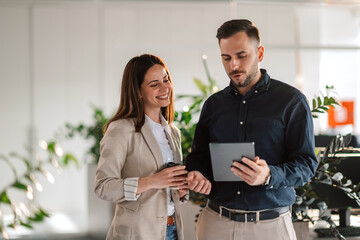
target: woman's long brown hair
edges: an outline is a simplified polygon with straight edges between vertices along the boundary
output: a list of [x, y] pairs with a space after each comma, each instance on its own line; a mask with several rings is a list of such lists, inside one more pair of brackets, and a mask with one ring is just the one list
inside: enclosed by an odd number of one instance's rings
[[[158, 64], [164, 67], [172, 85], [171, 77], [167, 68], [164, 62], [160, 58], [153, 55], [148, 54], [144, 54], [133, 58], [128, 62], [124, 70], [121, 87], [120, 103], [116, 113], [108, 122], [105, 127], [104, 132], [105, 133], [112, 122], [120, 119], [124, 119], [133, 118], [135, 123], [135, 131], [139, 132], [144, 124], [145, 120], [144, 104], [140, 96], [140, 91], [141, 85], [144, 81], [144, 77], [149, 68], [150, 68], [156, 64]], [[174, 119], [174, 104], [173, 87], [169, 96], [170, 104], [166, 107], [161, 107], [161, 113], [171, 126]]]

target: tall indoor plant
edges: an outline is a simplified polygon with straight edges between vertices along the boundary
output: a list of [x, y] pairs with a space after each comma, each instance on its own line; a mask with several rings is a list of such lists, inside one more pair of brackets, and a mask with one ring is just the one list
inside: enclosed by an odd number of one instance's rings
[[[11, 228], [15, 229], [20, 226], [32, 229], [34, 224], [45, 220], [45, 218], [50, 217], [49, 212], [43, 209], [36, 200], [34, 196], [36, 191], [41, 192], [43, 188], [39, 176], [40, 174], [44, 177], [52, 184], [55, 180], [54, 176], [48, 171], [49, 165], [58, 170], [63, 167], [73, 163], [78, 167], [78, 163], [76, 159], [72, 154], [67, 152], [65, 153], [58, 143], [51, 141], [47, 142], [43, 140], [39, 140], [39, 150], [28, 150], [27, 157], [16, 152], [12, 152], [6, 155], [0, 153], [0, 161], [4, 161], [11, 170], [13, 174], [13, 180], [7, 185], [0, 190], [0, 234], [6, 239], [10, 238], [7, 232], [7, 228]], [[12, 214], [12, 221], [9, 223], [5, 221], [2, 211], [3, 207], [11, 210]], [[27, 200], [19, 199], [18, 195], [14, 196], [8, 193], [16, 191], [25, 195]], [[18, 162], [23, 164], [26, 170], [22, 171], [15, 167], [14, 162]], [[3, 167], [0, 171], [7, 171]]]

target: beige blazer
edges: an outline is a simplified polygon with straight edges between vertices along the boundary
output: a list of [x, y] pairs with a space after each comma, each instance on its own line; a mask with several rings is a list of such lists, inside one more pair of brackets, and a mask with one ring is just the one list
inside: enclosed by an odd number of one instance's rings
[[[124, 184], [125, 178], [136, 177], [144, 177], [149, 176], [163, 169], [163, 164], [162, 154], [157, 142], [153, 135], [150, 127], [146, 121], [140, 132], [135, 132], [135, 128], [133, 119], [121, 119], [111, 123], [100, 144], [100, 157], [96, 173], [95, 192], [99, 198], [116, 203], [116, 207], [115, 214], [106, 239], [109, 240], [142, 240], [164, 240], [166, 235], [167, 215], [167, 196], [166, 189], [152, 189], [142, 193], [136, 201], [126, 201], [124, 198]], [[167, 134], [167, 137], [174, 154], [174, 161], [180, 163], [182, 158], [181, 153], [180, 131], [175, 127], [171, 125], [171, 136]], [[176, 223], [179, 240], [183, 240], [183, 225], [179, 208], [180, 201], [178, 192], [171, 190], [171, 194], [175, 205]]]

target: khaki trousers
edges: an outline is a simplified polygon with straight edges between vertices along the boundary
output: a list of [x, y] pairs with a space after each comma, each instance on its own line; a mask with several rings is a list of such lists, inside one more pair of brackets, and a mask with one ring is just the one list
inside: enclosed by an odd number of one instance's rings
[[292, 222], [290, 211], [275, 219], [259, 221], [260, 222], [241, 222], [233, 221], [221, 215], [207, 207], [205, 207], [199, 217], [196, 227], [197, 240], [272, 240], [296, 240], [296, 236]]

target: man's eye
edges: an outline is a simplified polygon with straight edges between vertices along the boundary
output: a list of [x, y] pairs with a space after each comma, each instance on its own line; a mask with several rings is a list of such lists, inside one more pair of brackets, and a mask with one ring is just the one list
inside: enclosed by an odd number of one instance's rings
[[167, 83], [170, 81], [167, 79], [166, 79], [162, 82]]
[[224, 61], [230, 61], [230, 58], [223, 58]]
[[244, 55], [237, 56], [241, 59], [246, 57], [246, 55], [245, 55]]

